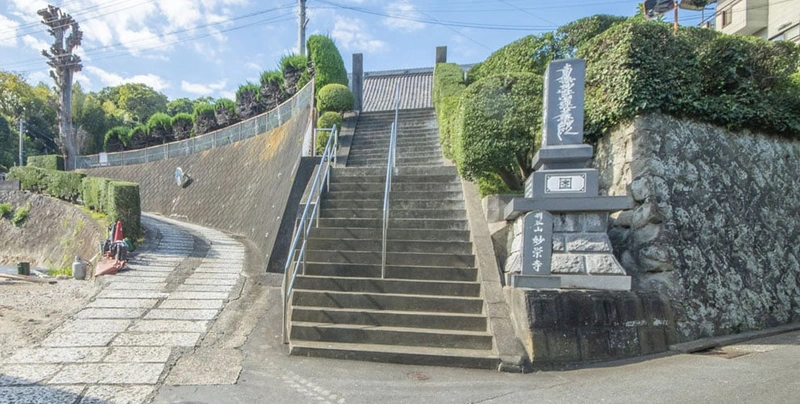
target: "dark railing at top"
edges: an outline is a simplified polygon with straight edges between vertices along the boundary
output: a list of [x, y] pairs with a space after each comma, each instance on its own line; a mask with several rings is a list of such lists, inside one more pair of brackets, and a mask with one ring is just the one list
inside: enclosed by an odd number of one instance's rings
[[395, 115], [391, 130], [389, 148], [387, 160], [387, 165], [385, 185], [383, 205], [383, 219], [382, 254], [381, 275], [382, 279], [386, 277], [386, 248], [388, 227], [389, 215], [389, 198], [392, 185], [392, 176], [395, 170], [396, 162], [396, 150], [398, 126], [400, 98], [400, 85], [398, 84], [396, 88], [395, 105]]

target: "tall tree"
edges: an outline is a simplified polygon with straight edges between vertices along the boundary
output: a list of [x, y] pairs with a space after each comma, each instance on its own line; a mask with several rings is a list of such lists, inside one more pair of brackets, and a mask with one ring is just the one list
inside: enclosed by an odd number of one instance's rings
[[80, 146], [76, 141], [72, 125], [72, 84], [74, 73], [82, 70], [81, 58], [71, 52], [80, 45], [83, 33], [79, 28], [79, 24], [68, 14], [64, 13], [57, 7], [48, 4], [47, 8], [40, 10], [36, 13], [43, 18], [42, 23], [51, 28], [47, 31], [54, 37], [54, 44], [50, 47], [50, 51], [43, 50], [42, 54], [49, 59], [48, 64], [52, 69], [49, 75], [54, 79], [58, 95], [57, 99], [59, 122], [59, 130], [61, 145], [67, 157], [66, 162], [67, 167], [74, 167], [76, 155]]

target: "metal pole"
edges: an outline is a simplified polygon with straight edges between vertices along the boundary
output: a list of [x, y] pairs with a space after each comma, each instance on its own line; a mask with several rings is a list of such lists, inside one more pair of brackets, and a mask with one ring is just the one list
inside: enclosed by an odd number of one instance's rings
[[678, 5], [679, 1], [677, 0], [676, 0], [674, 6], [674, 33], [677, 33], [678, 31], [679, 24], [678, 19]]
[[20, 118], [19, 121], [19, 166], [22, 167], [23, 165], [23, 128], [24, 122], [22, 118]]
[[305, 47], [305, 30], [307, 22], [306, 17], [306, 0], [298, 0], [299, 4], [299, 10], [298, 33], [298, 51], [300, 56], [306, 56]]

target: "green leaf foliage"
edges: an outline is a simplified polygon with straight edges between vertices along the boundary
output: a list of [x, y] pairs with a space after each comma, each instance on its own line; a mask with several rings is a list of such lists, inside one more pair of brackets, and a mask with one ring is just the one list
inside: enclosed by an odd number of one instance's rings
[[41, 155], [37, 156], [30, 156], [27, 158], [26, 165], [45, 169], [54, 170], [64, 170], [64, 160], [63, 156], [59, 155]]
[[0, 203], [0, 218], [8, 218], [13, 210], [13, 208], [10, 202], [5, 202], [7, 203]]
[[123, 126], [117, 126], [106, 132], [104, 139], [104, 150], [110, 151], [109, 146], [110, 143], [117, 143], [122, 146], [127, 146], [130, 139], [131, 129], [127, 127]]
[[513, 42], [494, 52], [484, 61], [475, 65], [468, 71], [467, 77], [469, 84], [491, 75], [519, 72], [532, 73], [542, 75], [551, 60], [562, 58], [563, 54], [553, 33], [546, 33], [539, 35], [530, 35]]
[[670, 25], [631, 20], [614, 26], [578, 50], [578, 56], [587, 59], [586, 112], [585, 132], [590, 140], [597, 138], [610, 128], [643, 113], [663, 113], [707, 122], [733, 129], [747, 128], [763, 132], [781, 134], [796, 138], [800, 127], [800, 88], [791, 81], [791, 75], [797, 71], [799, 50], [795, 44], [783, 41], [770, 42], [756, 38], [718, 34], [699, 29], [682, 29], [674, 36]]
[[31, 208], [29, 204], [28, 206], [18, 208], [14, 213], [11, 221], [15, 226], [20, 227], [24, 223], [28, 216]]
[[461, 116], [457, 134], [451, 139], [456, 164], [462, 176], [469, 180], [498, 178], [511, 190], [522, 190], [524, 180], [532, 172], [530, 162], [540, 143], [543, 86], [541, 76], [530, 73], [510, 73], [501, 75], [490, 76], [472, 84], [464, 92], [460, 100], [459, 107]]
[[188, 113], [180, 113], [172, 117], [171, 121], [172, 131], [174, 136], [176, 140], [182, 140], [188, 138], [192, 136], [192, 132], [194, 121], [194, 119], [192, 115]]
[[346, 85], [334, 83], [321, 88], [317, 95], [317, 108], [321, 111], [333, 111], [340, 112], [352, 110], [354, 105], [354, 97], [351, 91]]
[[627, 17], [604, 15], [596, 15], [580, 19], [558, 28], [556, 36], [557, 46], [563, 56], [568, 57], [573, 55], [580, 47], [607, 30], [614, 25], [620, 23], [627, 21]]
[[215, 111], [226, 110], [231, 113], [235, 113], [236, 106], [235, 102], [229, 99], [225, 98], [221, 98], [215, 102], [214, 107]]
[[120, 181], [111, 181], [108, 185], [107, 197], [108, 201], [107, 212], [110, 222], [122, 221], [123, 229], [125, 237], [135, 239], [143, 236], [143, 231], [140, 221], [141, 214], [139, 184]]
[[154, 131], [161, 131], [170, 132], [172, 125], [172, 118], [168, 115], [164, 113], [156, 113], [151, 116], [148, 120], [146, 125], [148, 129], [148, 133], [152, 133]]
[[281, 72], [285, 73], [288, 69], [301, 70], [305, 70], [307, 67], [307, 60], [304, 56], [295, 54], [290, 54], [282, 57], [280, 61], [280, 66]]
[[84, 205], [91, 210], [99, 212], [106, 212], [108, 185], [112, 180], [100, 177], [86, 177], [82, 179], [80, 193]]
[[193, 132], [195, 136], [201, 135], [211, 131], [217, 128], [217, 125], [214, 105], [202, 103], [196, 105], [193, 114], [193, 120], [194, 124], [193, 128]]
[[340, 113], [332, 111], [328, 111], [323, 113], [317, 120], [317, 128], [330, 128], [336, 125], [341, 131], [341, 126], [343, 121], [343, 117]]
[[311, 35], [307, 41], [307, 49], [315, 70], [316, 89], [322, 89], [327, 85], [333, 83], [341, 84], [347, 86], [348, 82], [347, 74], [342, 57], [333, 40], [329, 37], [322, 35]]
[[253, 83], [247, 82], [246, 84], [240, 85], [236, 92], [236, 96], [237, 102], [243, 97], [247, 96], [252, 95], [256, 97], [256, 99], [260, 99], [260, 87]]
[[260, 78], [260, 82], [262, 87], [268, 84], [278, 84], [282, 89], [283, 83], [283, 74], [281, 70], [270, 70], [262, 72]]
[[8, 175], [8, 179], [15, 179], [19, 180], [22, 189], [40, 193], [68, 201], [76, 201], [80, 195], [81, 181], [87, 175], [80, 173], [45, 169], [29, 166], [23, 167], [13, 167]]
[[452, 63], [441, 63], [436, 66], [434, 74], [433, 95], [433, 103], [437, 114], [442, 151], [444, 156], [449, 159], [453, 159], [453, 153], [451, 149], [451, 139], [456, 129], [456, 119], [458, 116], [458, 101], [462, 92], [466, 89], [466, 84], [464, 81], [464, 73], [462, 68], [456, 64]]
[[171, 116], [174, 116], [180, 113], [185, 113], [189, 114], [193, 113], [194, 105], [191, 99], [185, 98], [179, 98], [168, 102], [166, 106], [166, 113]]

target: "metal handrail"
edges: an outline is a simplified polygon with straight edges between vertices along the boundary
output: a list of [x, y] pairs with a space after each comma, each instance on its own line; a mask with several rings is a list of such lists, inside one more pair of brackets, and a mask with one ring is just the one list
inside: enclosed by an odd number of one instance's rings
[[386, 250], [389, 214], [389, 199], [392, 183], [392, 175], [395, 170], [396, 160], [396, 148], [398, 127], [400, 96], [400, 85], [396, 85], [395, 110], [395, 117], [391, 129], [387, 165], [383, 206], [383, 220], [382, 253], [381, 276], [382, 279], [386, 277]]
[[[286, 310], [288, 301], [291, 296], [296, 279], [302, 264], [303, 273], [305, 273], [306, 259], [305, 255], [309, 234], [315, 223], [319, 226], [319, 204], [322, 193], [323, 183], [326, 188], [330, 188], [330, 171], [332, 163], [336, 164], [336, 154], [338, 146], [338, 129], [335, 124], [331, 129], [323, 128], [315, 129], [315, 140], [317, 131], [329, 131], [330, 135], [322, 154], [320, 164], [314, 179], [301, 217], [296, 229], [284, 269], [283, 300], [283, 326], [284, 342], [286, 338], [286, 329], [287, 321]], [[302, 244], [296, 258], [295, 252], [302, 235]], [[292, 271], [292, 263], [296, 264]]]

